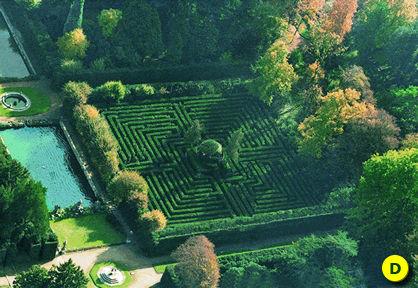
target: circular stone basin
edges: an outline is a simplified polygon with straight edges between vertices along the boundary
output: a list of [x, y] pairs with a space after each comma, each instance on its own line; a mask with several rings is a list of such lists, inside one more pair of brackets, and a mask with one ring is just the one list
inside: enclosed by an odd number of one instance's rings
[[31, 102], [29, 98], [22, 93], [16, 92], [10, 92], [2, 95], [1, 98], [2, 104], [8, 109], [14, 111], [24, 111], [30, 108], [31, 104]]
[[114, 286], [121, 285], [125, 281], [125, 277], [123, 273], [115, 267], [113, 266], [105, 266], [101, 268], [100, 268], [97, 274], [98, 278], [104, 283], [110, 286]]

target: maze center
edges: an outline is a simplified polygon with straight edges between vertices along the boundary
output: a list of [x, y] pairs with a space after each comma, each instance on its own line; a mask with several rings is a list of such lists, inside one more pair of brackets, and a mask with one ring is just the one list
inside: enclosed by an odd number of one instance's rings
[[[150, 187], [150, 208], [161, 210], [167, 217], [170, 224], [183, 223], [236, 216], [249, 216], [260, 213], [310, 206], [318, 203], [318, 199], [314, 192], [314, 188], [303, 169], [304, 165], [296, 150], [278, 128], [275, 120], [264, 107], [250, 96], [245, 94], [230, 94], [226, 95], [208, 95], [181, 97], [168, 100], [160, 99], [142, 101], [140, 105], [120, 105], [109, 108], [103, 112], [109, 123], [120, 145], [120, 157], [125, 168], [139, 171], [145, 176]], [[240, 160], [234, 165], [231, 175], [223, 177], [199, 172], [187, 156], [187, 146], [183, 140], [184, 133], [194, 120], [200, 120], [205, 127], [205, 138], [215, 139], [224, 145], [229, 135], [237, 129], [242, 128], [245, 134], [241, 147]]]

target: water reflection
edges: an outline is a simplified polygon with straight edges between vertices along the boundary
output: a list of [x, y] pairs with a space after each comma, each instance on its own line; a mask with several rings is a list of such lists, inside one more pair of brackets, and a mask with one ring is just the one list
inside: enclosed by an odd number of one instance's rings
[[0, 77], [4, 77], [23, 78], [30, 75], [30, 74], [21, 56], [18, 51], [17, 47], [12, 38], [7, 28], [7, 26], [2, 16], [0, 14]]
[[90, 193], [86, 190], [87, 184], [83, 177], [81, 177], [81, 171], [75, 164], [74, 156], [70, 152], [70, 148], [64, 139], [60, 131], [55, 128], [22, 128], [20, 129], [11, 129], [0, 131], [0, 135], [3, 139], [13, 158], [21, 162], [29, 171], [34, 179], [40, 181], [47, 189], [47, 202], [48, 208], [52, 210], [56, 204], [62, 207], [68, 207], [82, 200], [85, 207], [91, 203], [89, 199], [86, 195]]

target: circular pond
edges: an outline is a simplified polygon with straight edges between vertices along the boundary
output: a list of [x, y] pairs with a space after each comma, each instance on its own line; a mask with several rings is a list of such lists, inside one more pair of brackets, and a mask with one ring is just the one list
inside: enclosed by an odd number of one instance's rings
[[8, 109], [14, 111], [24, 111], [30, 108], [31, 104], [31, 102], [29, 98], [22, 93], [16, 92], [10, 92], [8, 93], [4, 93], [1, 97], [2, 104]]

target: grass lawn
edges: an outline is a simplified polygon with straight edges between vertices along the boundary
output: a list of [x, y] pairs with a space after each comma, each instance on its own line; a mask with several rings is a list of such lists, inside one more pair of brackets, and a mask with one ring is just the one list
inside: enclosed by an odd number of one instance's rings
[[121, 285], [117, 285], [116, 287], [121, 288], [127, 288], [131, 286], [128, 286], [132, 283], [133, 279], [128, 270], [125, 266], [119, 263], [111, 262], [102, 262], [94, 265], [89, 274], [90, 274], [90, 279], [95, 283], [93, 284], [100, 288], [113, 287], [103, 283], [98, 277], [97, 274], [100, 268], [106, 266], [113, 266], [115, 267], [124, 273], [125, 278], [125, 282]]
[[49, 111], [51, 103], [50, 102], [50, 97], [39, 89], [30, 87], [0, 87], [0, 95], [7, 92], [21, 92], [27, 96], [31, 102], [31, 106], [28, 110], [20, 112], [15, 112], [11, 111], [0, 105], [0, 116], [11, 117], [28, 116], [45, 113]]
[[57, 234], [60, 245], [67, 239], [67, 251], [86, 248], [90, 248], [107, 245], [122, 243], [125, 241], [125, 236], [113, 228], [111, 224], [107, 221], [104, 214], [94, 214], [76, 218], [70, 218], [58, 221], [51, 221], [51, 229]]

